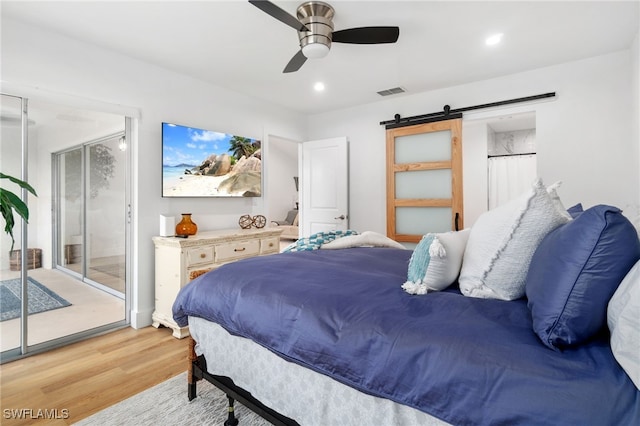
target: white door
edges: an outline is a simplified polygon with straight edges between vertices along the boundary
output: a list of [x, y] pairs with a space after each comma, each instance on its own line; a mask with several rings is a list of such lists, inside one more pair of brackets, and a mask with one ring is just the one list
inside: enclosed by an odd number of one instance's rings
[[301, 237], [307, 237], [315, 233], [337, 230], [348, 230], [348, 142], [346, 137], [335, 138], [313, 141], [303, 142], [301, 152], [301, 207]]

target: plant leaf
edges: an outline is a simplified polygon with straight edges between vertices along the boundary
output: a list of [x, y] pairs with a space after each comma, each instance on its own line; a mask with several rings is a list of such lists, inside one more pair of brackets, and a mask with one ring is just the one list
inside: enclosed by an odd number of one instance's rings
[[10, 237], [12, 241], [11, 247], [10, 251], [13, 251], [14, 244], [15, 242], [13, 234], [14, 220], [13, 213], [11, 207], [5, 201], [5, 197], [0, 193], [0, 211], [5, 221], [5, 231]]
[[12, 182], [18, 185], [22, 188], [25, 188], [35, 196], [37, 196], [37, 194], [35, 190], [31, 185], [26, 182], [11, 176], [5, 174], [0, 172], [0, 178], [3, 178], [8, 179]]
[[[27, 222], [29, 218], [29, 209], [25, 202], [23, 202], [19, 196], [3, 188], [0, 188], [0, 210], [5, 222], [5, 233], [11, 237], [12, 242], [11, 247], [11, 251], [13, 251], [15, 241], [13, 233], [13, 230], [15, 223], [13, 212], [14, 211]], [[38, 196], [34, 188], [26, 182], [0, 172], [0, 179], [7, 179], [36, 196]]]
[[15, 194], [9, 191], [0, 188], [0, 196], [3, 206], [6, 204], [9, 208], [13, 208], [27, 223], [29, 219], [29, 210], [27, 205]]

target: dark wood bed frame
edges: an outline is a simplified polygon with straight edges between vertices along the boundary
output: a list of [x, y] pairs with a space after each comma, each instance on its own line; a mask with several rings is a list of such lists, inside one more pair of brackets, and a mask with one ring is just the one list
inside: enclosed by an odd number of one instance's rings
[[236, 385], [229, 377], [213, 375], [207, 372], [207, 363], [203, 355], [197, 356], [195, 352], [195, 340], [189, 335], [188, 356], [188, 399], [190, 401], [197, 397], [196, 387], [199, 380], [204, 379], [225, 393], [228, 399], [228, 417], [224, 424], [226, 426], [234, 426], [238, 425], [238, 420], [235, 416], [234, 411], [234, 403], [236, 400], [266, 420], [277, 426], [301, 426], [296, 421], [281, 414], [266, 406], [244, 389]]

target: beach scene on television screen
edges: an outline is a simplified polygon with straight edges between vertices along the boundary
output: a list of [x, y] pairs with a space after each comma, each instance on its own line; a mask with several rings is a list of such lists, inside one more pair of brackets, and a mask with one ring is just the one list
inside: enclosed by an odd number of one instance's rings
[[163, 145], [163, 197], [261, 197], [261, 141], [245, 137], [167, 123], [163, 123], [162, 133]]

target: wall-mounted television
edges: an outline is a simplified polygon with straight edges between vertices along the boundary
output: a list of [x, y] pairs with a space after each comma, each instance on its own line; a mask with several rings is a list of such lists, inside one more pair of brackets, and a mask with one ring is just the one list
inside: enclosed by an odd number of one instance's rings
[[162, 197], [260, 197], [262, 188], [261, 140], [209, 130], [162, 122], [162, 150], [163, 154], [162, 189]]

